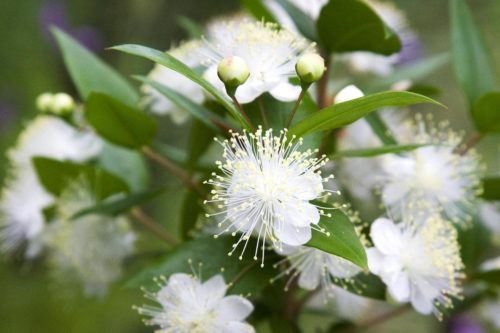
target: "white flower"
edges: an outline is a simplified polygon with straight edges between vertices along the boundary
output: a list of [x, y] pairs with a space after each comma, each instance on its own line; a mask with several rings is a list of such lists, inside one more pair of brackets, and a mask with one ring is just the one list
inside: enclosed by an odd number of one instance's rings
[[493, 240], [495, 243], [500, 245], [500, 203], [496, 202], [485, 202], [480, 205], [479, 209], [479, 213], [482, 221], [487, 228], [491, 231]]
[[234, 251], [241, 242], [245, 242], [244, 252], [250, 236], [256, 234], [258, 238], [254, 256], [256, 260], [260, 242], [263, 254], [266, 240], [270, 240], [276, 248], [280, 249], [282, 244], [293, 246], [303, 245], [311, 239], [311, 228], [321, 229], [317, 225], [323, 211], [309, 201], [332, 194], [323, 188], [322, 184], [333, 177], [322, 178], [318, 169], [325, 164], [324, 156], [320, 158], [312, 157], [318, 152], [309, 150], [302, 153], [299, 149], [302, 144], [302, 138], [295, 143], [287, 138], [285, 130], [275, 137], [272, 130], [262, 131], [261, 127], [255, 133], [232, 134], [231, 140], [222, 141], [224, 162], [216, 162], [223, 175], [213, 174], [213, 178], [205, 182], [214, 186], [211, 199], [207, 201], [216, 205], [220, 212], [208, 216], [222, 215], [224, 219], [218, 224], [224, 232], [242, 233], [230, 254]]
[[372, 273], [379, 275], [388, 287], [388, 291], [395, 300], [402, 303], [410, 301], [417, 312], [424, 314], [429, 314], [433, 312], [440, 318], [440, 309], [452, 306], [451, 297], [459, 297], [462, 291], [458, 281], [463, 278], [462, 270], [463, 266], [461, 261], [456, 231], [453, 226], [438, 216], [421, 217], [423, 221], [412, 221], [406, 220], [397, 225], [385, 218], [378, 218], [371, 227], [371, 236], [375, 247], [367, 249], [369, 269]]
[[455, 223], [466, 223], [470, 218], [466, 211], [473, 209], [476, 198], [480, 191], [480, 175], [482, 168], [477, 155], [473, 150], [462, 156], [456, 150], [461, 143], [462, 136], [448, 129], [446, 123], [441, 123], [437, 128], [429, 121], [429, 125], [418, 116], [416, 123], [413, 127], [414, 143], [424, 143], [433, 144], [400, 155], [392, 154], [383, 155], [380, 159], [381, 174], [378, 180], [383, 202], [395, 216], [400, 216], [403, 210], [416, 211], [442, 211]]
[[333, 296], [332, 281], [339, 283], [350, 283], [349, 279], [361, 272], [360, 268], [347, 260], [342, 258], [322, 251], [317, 249], [301, 246], [297, 247], [292, 247], [284, 246], [278, 253], [285, 255], [287, 260], [290, 264], [288, 268], [272, 280], [280, 278], [285, 275], [291, 275], [286, 287], [296, 278], [298, 278], [298, 285], [302, 288], [308, 290], [314, 290], [321, 287], [324, 295], [328, 297]]
[[45, 245], [49, 250], [49, 257], [51, 262], [55, 267], [55, 272], [61, 276], [65, 281], [74, 280], [78, 281], [84, 286], [84, 290], [87, 295], [102, 296], [106, 293], [108, 286], [122, 276], [122, 264], [124, 259], [132, 253], [134, 249], [135, 235], [131, 229], [128, 219], [122, 216], [110, 217], [104, 215], [90, 214], [74, 219], [71, 217], [83, 209], [93, 207], [96, 203], [85, 181], [75, 181], [68, 186], [61, 196], [58, 202], [56, 220], [51, 222], [47, 227], [42, 237]]
[[277, 99], [283, 101], [291, 101], [296, 100], [300, 92], [300, 87], [289, 83], [289, 79], [296, 76], [295, 67], [298, 56], [304, 52], [312, 52], [314, 47], [285, 29], [280, 29], [278, 25], [269, 23], [251, 21], [244, 18], [238, 18], [233, 20], [214, 23], [208, 27], [205, 41], [206, 47], [202, 52], [207, 70], [204, 76], [215, 86], [224, 91], [224, 86], [217, 75], [217, 66], [222, 59], [231, 56], [241, 57], [246, 63], [250, 72], [249, 79], [236, 90], [236, 97], [240, 103], [250, 103], [264, 93], [268, 92]]
[[83, 161], [93, 157], [100, 151], [101, 143], [94, 134], [80, 132], [63, 121], [57, 118], [49, 116], [39, 116], [29, 124], [19, 137], [17, 144], [7, 152], [10, 165], [5, 187], [2, 192], [0, 206], [0, 224], [1, 228], [0, 237], [4, 251], [13, 251], [25, 240], [29, 240], [27, 256], [37, 255], [39, 249], [35, 239], [43, 229], [45, 224], [42, 210], [53, 203], [54, 199], [42, 186], [39, 182], [31, 160], [36, 156], [40, 156], [64, 160]]
[[[173, 90], [190, 99], [197, 104], [203, 103], [205, 97], [203, 90], [198, 84], [178, 73], [161, 65], [157, 64], [147, 77]], [[189, 112], [180, 108], [155, 89], [147, 84], [141, 87], [144, 95], [143, 103], [148, 104], [152, 112], [159, 115], [170, 115], [173, 121], [177, 124], [182, 124], [189, 118]], [[182, 62], [189, 67], [196, 69], [196, 67], [201, 66], [200, 50], [203, 46], [202, 42], [197, 40], [193, 40], [180, 45], [180, 46], [169, 50], [167, 53]]]
[[136, 308], [140, 314], [150, 317], [145, 323], [159, 327], [158, 333], [251, 333], [256, 331], [244, 321], [253, 310], [253, 305], [243, 297], [234, 295], [226, 296], [227, 287], [222, 276], [217, 275], [203, 283], [191, 275], [181, 273], [177, 273], [170, 276], [167, 281], [164, 277], [159, 285], [161, 289], [157, 292], [146, 292], [146, 297], [158, 303], [161, 307], [146, 305]]

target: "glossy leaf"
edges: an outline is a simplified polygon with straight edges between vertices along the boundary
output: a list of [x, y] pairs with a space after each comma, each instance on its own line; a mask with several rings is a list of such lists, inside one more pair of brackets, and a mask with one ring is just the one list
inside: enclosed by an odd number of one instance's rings
[[483, 133], [496, 132], [500, 132], [500, 92], [492, 92], [484, 95], [479, 98], [473, 106], [472, 113], [472, 117], [478, 130]]
[[88, 207], [77, 212], [72, 216], [72, 219], [76, 219], [83, 216], [90, 214], [99, 214], [115, 216], [124, 213], [128, 211], [132, 208], [143, 203], [148, 201], [164, 193], [165, 189], [158, 189], [160, 190], [147, 191], [134, 193], [126, 196], [125, 197], [111, 198], [108, 200], [99, 203], [91, 207]]
[[354, 294], [369, 298], [380, 300], [386, 300], [386, 286], [378, 276], [368, 273], [363, 272], [353, 277], [351, 283], [343, 283], [342, 286], [348, 291]]
[[348, 158], [364, 158], [373, 157], [386, 154], [396, 154], [404, 152], [412, 151], [419, 148], [424, 147], [429, 145], [427, 144], [408, 144], [406, 145], [390, 145], [379, 147], [374, 148], [358, 149], [341, 151], [332, 156], [333, 159]]
[[198, 194], [192, 191], [188, 191], [185, 196], [182, 205], [180, 215], [180, 222], [181, 234], [183, 239], [187, 239], [192, 238], [191, 232], [196, 226], [197, 221], [199, 216], [203, 211], [203, 206], [201, 202]]
[[498, 177], [489, 177], [491, 178], [486, 178], [482, 180], [484, 190], [482, 196], [483, 199], [488, 200], [496, 201], [500, 201], [500, 178]]
[[102, 199], [118, 193], [128, 193], [129, 189], [126, 183], [121, 179], [99, 168], [93, 166], [66, 161], [60, 161], [43, 157], [33, 157], [33, 163], [39, 179], [44, 188], [50, 193], [56, 196], [60, 195], [70, 182], [82, 180], [87, 183], [90, 188], [97, 199]]
[[[313, 229], [312, 238], [305, 246], [316, 248], [325, 252], [330, 253], [348, 260], [362, 268], [367, 270], [368, 268], [366, 252], [355, 230], [354, 224], [350, 220], [340, 209], [325, 209], [326, 213], [331, 214], [331, 217], [325, 216], [321, 216], [319, 227], [324, 229], [324, 233]], [[320, 206], [326, 206], [327, 204], [319, 202], [315, 203]]]
[[53, 28], [52, 31], [62, 52], [65, 64], [82, 99], [84, 100], [89, 96], [91, 92], [100, 92], [110, 95], [124, 103], [133, 106], [137, 104], [139, 100], [139, 96], [135, 89], [115, 70], [106, 64], [67, 34], [57, 28]]
[[359, 0], [330, 0], [328, 4], [323, 7], [317, 22], [317, 32], [321, 45], [331, 52], [342, 53], [340, 52], [367, 51], [384, 55], [390, 55], [400, 51], [401, 47], [401, 42], [395, 32], [390, 29], [366, 2]]
[[372, 112], [365, 117], [366, 121], [371, 128], [374, 133], [384, 145], [397, 145], [398, 143], [387, 126], [384, 121], [377, 112]]
[[315, 113], [307, 117], [293, 126], [289, 131], [289, 135], [303, 136], [309, 133], [340, 128], [353, 122], [380, 108], [391, 106], [405, 106], [425, 103], [443, 106], [442, 104], [428, 97], [408, 92], [400, 91], [389, 91], [366, 96], [345, 102], [332, 105]]
[[496, 90], [497, 86], [494, 67], [488, 51], [480, 31], [474, 22], [472, 15], [464, 0], [450, 0], [452, 51], [453, 62], [456, 76], [468, 98], [470, 103], [474, 103], [480, 96], [491, 91]]
[[87, 100], [85, 104], [85, 116], [87, 120], [97, 132], [101, 136], [109, 141], [121, 146], [129, 148], [138, 148], [150, 144], [156, 133], [157, 125], [155, 119], [145, 113], [130, 107], [111, 97], [100, 93], [92, 93]]
[[258, 261], [253, 260], [251, 255], [244, 256], [240, 261], [237, 256], [227, 256], [235, 242], [235, 238], [223, 236], [216, 239], [212, 237], [200, 238], [184, 243], [160, 260], [158, 264], [150, 266], [130, 280], [127, 284], [128, 287], [136, 288], [142, 286], [153, 291], [158, 289], [157, 285], [153, 282], [153, 278], [161, 276], [169, 277], [172, 274], [182, 272], [191, 274], [200, 271], [204, 281], [216, 274], [221, 274], [224, 276], [226, 283], [234, 282], [234, 286], [228, 290], [230, 293], [235, 294], [257, 293], [268, 285], [271, 278], [278, 273], [272, 268], [273, 264], [269, 261], [264, 268], [260, 268]]
[[235, 119], [239, 121], [242, 126], [247, 129], [250, 129], [250, 127], [231, 101], [227, 98], [225, 94], [216, 88], [195, 71], [167, 53], [139, 45], [128, 44], [114, 47], [112, 49], [127, 53], [147, 59], [171, 69], [183, 75], [194, 82], [198, 84], [214, 97], [214, 98], [230, 112]]

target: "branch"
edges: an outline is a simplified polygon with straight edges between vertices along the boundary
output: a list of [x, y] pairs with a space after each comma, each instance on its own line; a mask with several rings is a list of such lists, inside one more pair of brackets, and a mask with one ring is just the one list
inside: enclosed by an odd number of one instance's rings
[[152, 232], [159, 238], [163, 240], [172, 246], [176, 246], [178, 243], [178, 241], [160, 225], [150, 217], [146, 214], [139, 208], [132, 208], [131, 214], [135, 219], [139, 221], [148, 229]]

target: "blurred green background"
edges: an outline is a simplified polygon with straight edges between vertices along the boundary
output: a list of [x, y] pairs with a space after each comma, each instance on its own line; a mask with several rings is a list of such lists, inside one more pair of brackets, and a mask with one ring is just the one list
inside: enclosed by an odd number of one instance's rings
[[[4, 151], [13, 141], [23, 122], [35, 114], [34, 101], [37, 95], [43, 92], [65, 91], [76, 95], [62, 64], [61, 57], [43, 26], [48, 22], [58, 22], [71, 32], [81, 37], [107, 61], [127, 75], [147, 72], [152, 65], [144, 61], [103, 49], [108, 46], [124, 43], [138, 43], [165, 50], [172, 44], [187, 37], [178, 24], [178, 17], [185, 16], [203, 23], [214, 16], [238, 10], [239, 4], [237, 0], [75, 0], [68, 1], [12, 0], [0, 0], [0, 136], [1, 166], [5, 165]], [[52, 281], [42, 262], [25, 263], [14, 260], [0, 263], [0, 333], [15, 332], [76, 332], [148, 332], [152, 330], [143, 326], [138, 315], [131, 309], [131, 304], [142, 304], [142, 297], [139, 291], [124, 290], [117, 287], [106, 300], [89, 300], [79, 296], [77, 291], [72, 292]], [[428, 55], [449, 50], [448, 5], [447, 0], [398, 0], [398, 5], [406, 11], [412, 26], [420, 35]], [[454, 79], [450, 65], [446, 66], [432, 74], [425, 82], [441, 89], [442, 95], [437, 98], [450, 107], [445, 114], [457, 128], [470, 129], [465, 101]], [[497, 66], [500, 62], [500, 21], [500, 0], [470, 0], [469, 4], [492, 52]], [[404, 315], [397, 322], [404, 322], [406, 332], [423, 332], [442, 331], [442, 326], [431, 324], [435, 320], [423, 319], [413, 320], [414, 315]], [[500, 173], [499, 136], [489, 138], [481, 143], [480, 149], [490, 152], [491, 159], [487, 161], [490, 172]], [[393, 328], [381, 326], [377, 332], [400, 332], [402, 327], [396, 324]], [[177, 202], [171, 202], [161, 210], [170, 212], [168, 217], [175, 220], [175, 211], [167, 208], [176, 206]], [[4, 166], [0, 170], [0, 179], [4, 174]]]

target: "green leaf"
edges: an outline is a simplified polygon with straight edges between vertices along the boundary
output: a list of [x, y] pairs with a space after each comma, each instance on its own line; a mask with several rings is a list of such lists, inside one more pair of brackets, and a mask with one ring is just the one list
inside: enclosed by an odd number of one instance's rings
[[495, 77], [495, 70], [493, 64], [482, 36], [478, 28], [475, 24], [471, 13], [464, 0], [450, 0], [451, 24], [452, 54], [455, 74], [470, 102], [474, 103], [481, 95], [497, 89], [497, 83]]
[[217, 89], [195, 71], [167, 53], [139, 45], [128, 44], [113, 47], [112, 49], [148, 59], [173, 70], [183, 75], [194, 82], [198, 84], [214, 97], [214, 98], [230, 112], [235, 119], [239, 121], [242, 126], [248, 130], [251, 129], [249, 124], [247, 124], [245, 120], [231, 101], [227, 98], [225, 94]]
[[199, 215], [203, 212], [203, 206], [200, 201], [200, 196], [192, 191], [188, 191], [185, 196], [181, 209], [180, 216], [180, 224], [181, 234], [184, 239], [188, 239], [192, 238], [191, 231], [196, 227], [196, 223]]
[[196, 169], [198, 162], [201, 157], [207, 150], [214, 141], [216, 134], [212, 129], [207, 127], [204, 123], [194, 120], [192, 123], [190, 133], [188, 145], [187, 150], [188, 152], [187, 165], [190, 170]]
[[492, 285], [500, 286], [500, 270], [492, 270], [488, 271], [485, 271], [477, 273], [471, 277], [475, 280], [480, 280], [488, 283]]
[[97, 164], [105, 170], [119, 177], [123, 175], [127, 175], [125, 179], [124, 178], [132, 192], [142, 191], [148, 188], [149, 186], [150, 177], [147, 164], [144, 159], [143, 155], [141, 153], [117, 146], [107, 142], [104, 142], [103, 147], [97, 159]]
[[217, 123], [222, 124], [226, 127], [230, 126], [219, 116], [203, 106], [199, 104], [195, 103], [190, 99], [170, 88], [162, 84], [148, 78], [139, 76], [134, 76], [139, 80], [151, 86], [168, 99], [178, 107], [190, 113], [194, 117], [205, 124], [207, 126], [217, 131], [221, 130], [214, 124]]
[[138, 148], [150, 144], [156, 133], [157, 125], [156, 120], [143, 112], [130, 107], [111, 97], [100, 93], [92, 93], [88, 98], [85, 104], [85, 115], [87, 120], [94, 128], [100, 136], [115, 144], [129, 148]]
[[138, 205], [148, 201], [156, 197], [165, 192], [165, 189], [157, 189], [159, 190], [147, 191], [139, 192], [128, 195], [124, 197], [114, 198], [101, 202], [96, 205], [81, 210], [75, 213], [71, 218], [74, 219], [90, 214], [98, 214], [115, 216], [126, 212], [132, 208]]
[[262, 0], [240, 0], [240, 2], [243, 8], [244, 8], [249, 12], [258, 20], [263, 20], [266, 22], [277, 22], [273, 15], [269, 10], [263, 3]]
[[53, 27], [52, 31], [62, 52], [65, 64], [82, 99], [84, 100], [89, 96], [91, 92], [98, 92], [105, 93], [131, 106], [136, 105], [139, 100], [139, 96], [135, 89], [115, 70], [103, 62], [97, 57], [63, 31]]
[[479, 98], [474, 104], [472, 110], [472, 117], [476, 126], [479, 131], [483, 133], [500, 132], [500, 92], [492, 92], [484, 95]]
[[67, 161], [60, 161], [43, 157], [33, 157], [33, 163], [39, 179], [44, 188], [50, 193], [56, 196], [60, 196], [63, 191], [70, 182], [81, 179], [87, 182], [97, 199], [103, 199], [112, 195], [120, 193], [128, 193], [129, 189], [126, 183], [121, 179], [101, 169], [91, 165], [79, 164]]
[[338, 152], [332, 156], [332, 159], [349, 158], [365, 158], [377, 156], [387, 154], [394, 154], [411, 151], [428, 145], [430, 144], [407, 144], [405, 145], [390, 145], [379, 147], [374, 148], [358, 149], [342, 151]]
[[314, 20], [307, 14], [305, 13], [298, 7], [288, 0], [275, 0], [288, 14], [293, 21], [300, 34], [310, 40], [315, 41], [318, 39]]
[[[312, 238], [305, 246], [316, 248], [325, 252], [330, 253], [348, 260], [366, 270], [368, 269], [367, 258], [364, 248], [355, 230], [354, 224], [350, 220], [340, 209], [330, 209], [326, 208], [326, 213], [331, 214], [331, 217], [322, 215], [318, 226], [324, 230], [324, 233], [313, 229]], [[316, 202], [316, 204], [323, 207], [328, 204]]]
[[178, 23], [188, 34], [190, 38], [197, 39], [202, 37], [203, 33], [203, 28], [196, 22], [189, 18], [184, 16], [180, 16], [178, 19]]
[[365, 119], [375, 134], [384, 145], [397, 145], [398, 143], [385, 123], [381, 118], [377, 112], [374, 112], [367, 115]]
[[265, 268], [260, 268], [259, 262], [254, 260], [251, 256], [246, 256], [240, 261], [237, 256], [228, 256], [228, 252], [232, 249], [232, 246], [235, 242], [235, 238], [223, 236], [216, 239], [212, 237], [200, 238], [184, 243], [179, 246], [166, 256], [156, 265], [150, 266], [130, 280], [127, 284], [128, 287], [136, 288], [142, 286], [150, 290], [157, 290], [158, 288], [152, 279], [161, 276], [168, 277], [175, 273], [187, 273], [200, 272], [204, 281], [216, 274], [221, 274], [224, 276], [226, 283], [234, 282], [234, 286], [228, 291], [235, 294], [257, 293], [268, 285], [271, 278], [278, 273], [272, 269], [273, 263], [266, 263]]
[[491, 178], [486, 178], [482, 180], [484, 190], [481, 196], [483, 199], [487, 200], [496, 201], [500, 201], [500, 178], [496, 177], [489, 177]]
[[346, 283], [340, 284], [347, 290], [354, 294], [374, 299], [382, 300], [386, 300], [386, 286], [378, 276], [371, 274], [363, 272], [352, 278], [352, 283]]
[[401, 42], [395, 32], [390, 29], [370, 6], [363, 1], [359, 0], [330, 0], [328, 4], [323, 7], [317, 22], [317, 31], [321, 45], [325, 47], [329, 52], [337, 52], [335, 53], [358, 51], [367, 51], [384, 55], [390, 55], [400, 51], [401, 47]]
[[389, 91], [366, 96], [349, 101], [332, 105], [313, 114], [291, 127], [289, 131], [289, 135], [296, 135], [300, 137], [314, 132], [339, 128], [347, 125], [355, 121], [380, 108], [391, 106], [404, 106], [425, 103], [438, 105], [444, 107], [442, 104], [428, 97], [408, 92], [400, 91]]

